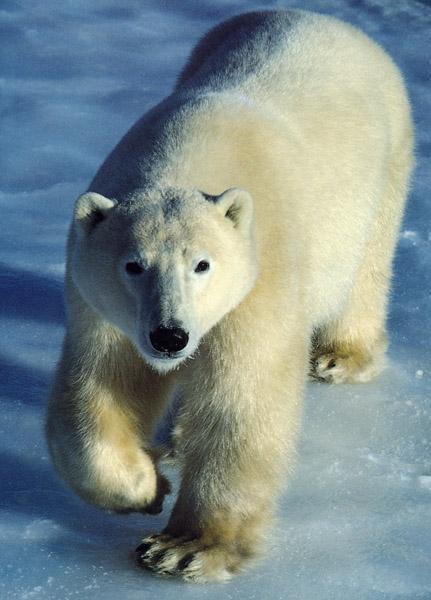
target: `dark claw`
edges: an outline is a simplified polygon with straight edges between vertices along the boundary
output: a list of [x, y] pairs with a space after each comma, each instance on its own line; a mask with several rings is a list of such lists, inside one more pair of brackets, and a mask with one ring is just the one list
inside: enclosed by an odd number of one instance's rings
[[151, 548], [152, 544], [151, 542], [143, 542], [135, 549], [135, 553], [140, 554], [140, 557], [143, 557], [148, 551]]
[[163, 498], [162, 500], [158, 500], [156, 499], [153, 503], [149, 505], [140, 511], [142, 514], [156, 515], [161, 513], [163, 509]]
[[168, 549], [163, 549], [155, 553], [151, 556], [151, 562], [154, 564], [162, 561], [162, 560], [168, 551]]
[[179, 571], [181, 571], [187, 568], [194, 558], [195, 554], [193, 552], [186, 555], [178, 562], [177, 569]]
[[168, 479], [159, 473], [157, 473], [157, 479], [158, 495], [163, 495], [163, 496], [167, 495], [171, 493], [171, 485]]
[[155, 515], [161, 513], [163, 509], [163, 503], [165, 496], [171, 492], [171, 486], [169, 481], [164, 476], [157, 472], [157, 493], [156, 497], [153, 502], [144, 508], [141, 512], [145, 514]]

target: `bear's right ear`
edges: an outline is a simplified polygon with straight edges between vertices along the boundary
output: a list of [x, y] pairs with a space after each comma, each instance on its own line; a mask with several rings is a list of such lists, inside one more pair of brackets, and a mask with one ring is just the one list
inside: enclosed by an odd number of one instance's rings
[[74, 212], [74, 218], [77, 228], [80, 232], [88, 234], [98, 223], [104, 220], [107, 214], [117, 203], [97, 193], [91, 192], [87, 192], [79, 197], [76, 202]]

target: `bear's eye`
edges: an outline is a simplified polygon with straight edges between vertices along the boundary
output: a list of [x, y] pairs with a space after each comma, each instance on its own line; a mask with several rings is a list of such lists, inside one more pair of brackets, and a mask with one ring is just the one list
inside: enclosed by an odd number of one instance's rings
[[204, 260], [201, 260], [197, 265], [194, 271], [196, 272], [194, 273], [200, 273], [204, 272], [208, 270], [210, 266], [208, 261]]
[[130, 275], [137, 275], [141, 274], [144, 270], [143, 268], [139, 263], [135, 262], [127, 262], [125, 266], [125, 268], [126, 272]]

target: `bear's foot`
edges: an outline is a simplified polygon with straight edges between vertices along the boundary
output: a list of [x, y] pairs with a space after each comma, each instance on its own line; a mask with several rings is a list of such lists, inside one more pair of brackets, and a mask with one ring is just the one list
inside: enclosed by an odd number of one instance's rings
[[109, 511], [119, 514], [128, 514], [138, 512], [151, 515], [156, 515], [162, 512], [163, 508], [163, 504], [165, 496], [171, 494], [171, 487], [170, 483], [166, 477], [156, 471], [156, 494], [153, 500], [143, 504], [133, 504], [128, 505], [128, 498], [123, 499], [124, 505], [119, 507], [114, 507]]
[[369, 381], [380, 373], [384, 367], [384, 361], [383, 356], [377, 357], [371, 357], [367, 354], [359, 351], [347, 353], [335, 351], [312, 357], [310, 375], [315, 379], [329, 383], [363, 383]]
[[243, 564], [250, 556], [248, 551], [238, 548], [235, 544], [207, 543], [202, 538], [192, 539], [185, 536], [181, 537], [175, 537], [168, 534], [154, 534], [144, 538], [136, 550], [137, 563], [142, 567], [151, 571], [160, 576], [172, 577], [173, 576], [180, 577], [187, 581], [202, 583], [210, 581], [228, 581], [232, 575], [240, 570]]

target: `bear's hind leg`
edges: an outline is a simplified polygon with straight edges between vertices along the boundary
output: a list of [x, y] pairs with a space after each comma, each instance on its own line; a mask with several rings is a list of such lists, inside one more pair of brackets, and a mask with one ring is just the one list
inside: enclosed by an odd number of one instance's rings
[[[329, 383], [359, 383], [366, 382], [378, 375], [384, 367], [384, 357], [387, 344], [384, 332], [370, 343], [360, 338], [342, 341], [336, 340], [322, 343], [322, 334], [320, 331], [316, 336], [313, 346], [313, 353], [311, 361], [311, 376], [315, 379]], [[325, 329], [324, 337], [331, 333], [331, 327]]]
[[386, 188], [363, 259], [344, 311], [339, 318], [318, 329], [313, 338], [310, 375], [317, 379], [332, 383], [355, 383], [368, 381], [379, 374], [384, 367], [387, 341], [385, 324], [392, 267], [392, 261], [407, 191], [407, 185], [412, 163], [410, 146], [407, 142], [404, 151], [398, 155], [391, 168]]

